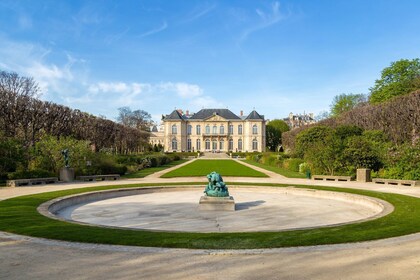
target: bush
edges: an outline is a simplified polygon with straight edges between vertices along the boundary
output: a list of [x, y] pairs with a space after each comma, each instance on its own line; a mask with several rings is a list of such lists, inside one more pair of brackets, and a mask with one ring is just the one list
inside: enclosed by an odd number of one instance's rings
[[304, 161], [304, 160], [297, 158], [292, 158], [284, 160], [283, 165], [283, 167], [291, 171], [298, 172], [299, 172], [299, 165], [303, 163]]
[[304, 162], [305, 163], [301, 163], [299, 166], [299, 173], [304, 174], [309, 170], [310, 170], [310, 168], [308, 164]]
[[27, 171], [18, 171], [11, 173], [8, 174], [8, 178], [11, 180], [20, 179], [42, 178], [50, 177], [54, 177], [58, 176], [56, 174], [46, 170], [38, 169], [33, 169], [35, 170]]

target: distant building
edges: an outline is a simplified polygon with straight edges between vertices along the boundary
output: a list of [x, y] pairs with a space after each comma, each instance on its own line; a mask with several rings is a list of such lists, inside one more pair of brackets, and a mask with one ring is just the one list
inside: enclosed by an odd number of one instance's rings
[[155, 125], [154, 125], [151, 130], [150, 136], [149, 138], [149, 142], [153, 147], [154, 145], [158, 146], [159, 144], [163, 146], [164, 144], [164, 136], [163, 125], [160, 125], [159, 128]]
[[163, 143], [165, 152], [174, 152], [189, 151], [194, 152], [198, 151], [205, 152], [226, 152], [231, 151], [235, 152], [244, 151], [255, 151], [262, 152], [265, 148], [265, 121], [264, 116], [259, 114], [254, 110], [248, 115], [244, 117], [242, 110], [239, 116], [227, 109], [203, 109], [198, 112], [190, 115], [188, 111], [184, 114], [182, 110], [175, 110], [170, 114], [163, 117]]
[[301, 114], [297, 114], [295, 115], [291, 112], [288, 117], [283, 119], [288, 125], [290, 129], [291, 130], [295, 128], [302, 127], [300, 126], [316, 123], [316, 120], [314, 119], [314, 115], [313, 113], [305, 114], [307, 113]]

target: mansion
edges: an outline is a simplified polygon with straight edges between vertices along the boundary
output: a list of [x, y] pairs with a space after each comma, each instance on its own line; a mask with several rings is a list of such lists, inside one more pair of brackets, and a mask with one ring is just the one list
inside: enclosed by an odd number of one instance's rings
[[261, 152], [265, 150], [266, 141], [265, 136], [265, 121], [264, 116], [259, 114], [254, 110], [248, 115], [244, 117], [242, 110], [239, 116], [227, 109], [203, 109], [191, 115], [187, 111], [185, 115], [181, 110], [174, 110], [171, 114], [167, 115], [162, 118], [163, 125], [161, 131], [153, 131], [150, 140], [150, 144], [163, 144], [165, 152], [179, 152], [183, 151], [194, 152], [251, 152], [256, 151]]

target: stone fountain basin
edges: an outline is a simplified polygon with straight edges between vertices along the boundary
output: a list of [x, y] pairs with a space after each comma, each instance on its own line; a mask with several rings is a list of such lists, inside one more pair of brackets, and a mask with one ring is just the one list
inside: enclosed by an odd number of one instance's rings
[[278, 231], [313, 228], [339, 225], [353, 223], [375, 219], [388, 214], [393, 211], [393, 206], [385, 201], [370, 197], [346, 193], [287, 187], [261, 187], [229, 186], [229, 192], [234, 197], [236, 204], [236, 211], [199, 211], [198, 202], [203, 193], [203, 187], [157, 187], [121, 189], [88, 193], [55, 199], [41, 205], [38, 209], [42, 214], [52, 218], [82, 224], [90, 224], [106, 227], [128, 228], [140, 230], [187, 232], [245, 232]]

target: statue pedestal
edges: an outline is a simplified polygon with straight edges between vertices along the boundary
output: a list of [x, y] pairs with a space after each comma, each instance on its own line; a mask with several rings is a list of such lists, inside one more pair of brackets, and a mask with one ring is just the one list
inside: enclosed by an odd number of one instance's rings
[[60, 169], [60, 177], [59, 175], [60, 181], [66, 182], [70, 182], [74, 181], [75, 176], [75, 172], [73, 168], [65, 167]]
[[232, 196], [224, 197], [217, 197], [201, 196], [199, 203], [199, 210], [210, 211], [235, 211], [235, 204], [234, 200]]

